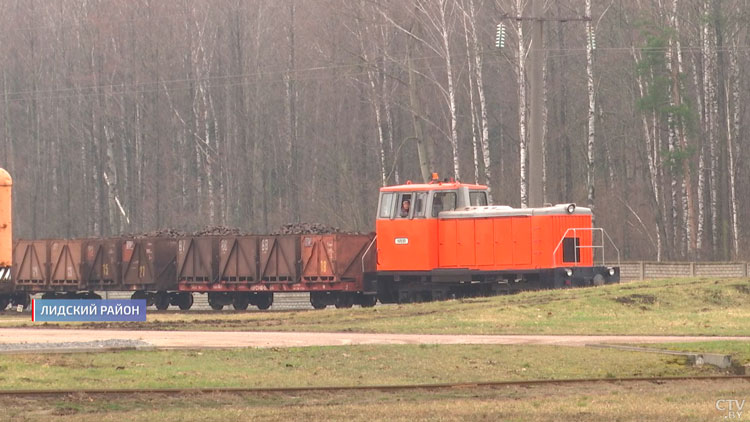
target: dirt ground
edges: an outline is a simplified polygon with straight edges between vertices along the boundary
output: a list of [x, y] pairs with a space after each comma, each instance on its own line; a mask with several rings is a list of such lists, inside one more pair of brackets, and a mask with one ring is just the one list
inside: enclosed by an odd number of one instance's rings
[[697, 342], [702, 341], [750, 341], [750, 337], [661, 336], [596, 336], [574, 335], [428, 335], [406, 334], [330, 333], [306, 332], [267, 332], [235, 331], [231, 332], [203, 331], [90, 330], [66, 329], [11, 328], [1, 328], [0, 333], [0, 343], [49, 343], [82, 342], [116, 339], [144, 341], [158, 348], [218, 348], [241, 347], [285, 347], [328, 346], [374, 344], [462, 344], [549, 345], [584, 346], [588, 344]]

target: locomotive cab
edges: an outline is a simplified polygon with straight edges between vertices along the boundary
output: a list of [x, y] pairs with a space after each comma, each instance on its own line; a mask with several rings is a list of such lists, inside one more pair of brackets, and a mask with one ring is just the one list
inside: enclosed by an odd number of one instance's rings
[[479, 185], [452, 182], [434, 182], [426, 184], [413, 184], [409, 182], [403, 185], [380, 188], [380, 194], [376, 224], [378, 239], [378, 271], [398, 271], [402, 274], [409, 272], [429, 271], [439, 266], [438, 250], [435, 246], [439, 242], [438, 219], [440, 213], [463, 209], [473, 206], [487, 206], [487, 187]]

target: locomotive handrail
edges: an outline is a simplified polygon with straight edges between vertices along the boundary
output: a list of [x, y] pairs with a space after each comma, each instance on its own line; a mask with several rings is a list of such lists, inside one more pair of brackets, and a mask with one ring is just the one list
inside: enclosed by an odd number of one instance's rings
[[361, 261], [361, 265], [362, 271], [364, 274], [365, 270], [365, 266], [364, 262], [365, 258], [369, 252], [377, 238], [376, 234], [373, 239], [368, 246], [362, 256]]
[[[577, 238], [577, 231], [588, 231], [592, 233], [591, 245], [585, 246], [587, 245], [582, 246], [578, 244], [575, 245], [575, 257], [577, 263], [579, 260], [579, 249], [592, 249], [592, 261], [595, 265], [593, 250], [597, 249], [601, 249], [602, 266], [606, 265], [604, 245], [604, 238], [605, 236], [617, 253], [617, 265], [620, 266], [620, 252], [619, 250], [611, 238], [603, 228], [568, 228], [559, 241], [553, 252], [553, 265], [558, 266], [557, 254], [563, 242], [572, 230], [574, 238]], [[601, 241], [600, 245], [594, 245], [594, 239], [593, 232], [597, 231], [600, 235]]]

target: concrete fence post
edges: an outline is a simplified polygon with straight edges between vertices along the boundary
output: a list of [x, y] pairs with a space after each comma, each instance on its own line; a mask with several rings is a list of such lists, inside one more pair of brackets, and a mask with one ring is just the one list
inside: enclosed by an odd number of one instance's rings
[[691, 277], [695, 277], [696, 276], [695, 263], [696, 262], [690, 262], [690, 273]]
[[639, 264], [639, 278], [641, 281], [645, 280], [645, 265], [644, 261], [640, 261]]

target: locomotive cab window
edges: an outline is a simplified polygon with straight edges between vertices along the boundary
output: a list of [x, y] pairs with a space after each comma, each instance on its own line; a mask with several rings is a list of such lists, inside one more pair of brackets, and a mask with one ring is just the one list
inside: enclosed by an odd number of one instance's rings
[[435, 192], [432, 203], [432, 217], [438, 217], [438, 214], [442, 211], [453, 211], [456, 207], [456, 199], [457, 197], [456, 192], [449, 191], [447, 192]]
[[420, 217], [425, 217], [426, 206], [427, 198], [427, 192], [418, 192], [415, 194], [415, 198], [413, 206], [413, 215], [415, 218]]
[[399, 199], [398, 204], [399, 208], [396, 214], [396, 218], [409, 218], [412, 213], [412, 205], [413, 195], [410, 193], [399, 194]]
[[563, 262], [580, 262], [580, 253], [579, 249], [580, 243], [580, 238], [564, 238], [562, 246], [563, 250]]
[[395, 202], [397, 194], [393, 192], [386, 192], [381, 195], [379, 215], [379, 218], [391, 218], [394, 210], [395, 210]]
[[469, 195], [470, 201], [470, 206], [487, 206], [488, 204], [487, 195], [485, 191], [470, 191]]

